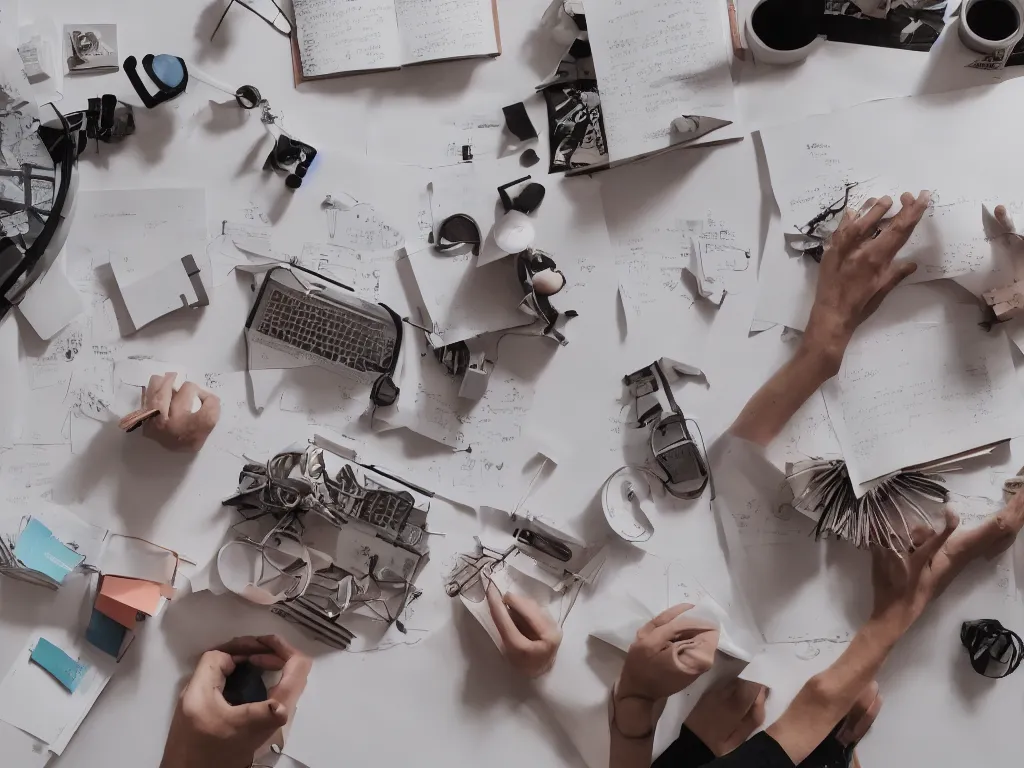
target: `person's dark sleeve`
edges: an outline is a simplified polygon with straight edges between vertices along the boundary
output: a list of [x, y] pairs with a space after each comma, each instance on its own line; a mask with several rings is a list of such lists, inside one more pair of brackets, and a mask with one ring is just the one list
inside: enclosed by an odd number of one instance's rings
[[731, 752], [706, 764], [706, 768], [795, 768], [794, 764], [787, 754], [777, 742], [765, 732], [760, 732]]
[[681, 728], [679, 737], [652, 763], [652, 768], [700, 768], [715, 760], [715, 754], [684, 724]]

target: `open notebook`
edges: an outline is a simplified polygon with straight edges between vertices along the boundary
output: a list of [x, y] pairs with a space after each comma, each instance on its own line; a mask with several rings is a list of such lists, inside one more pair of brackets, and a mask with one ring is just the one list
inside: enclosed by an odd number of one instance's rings
[[454, 59], [495, 56], [501, 52], [496, 0], [294, 0], [295, 28], [293, 51], [296, 81], [400, 68], [407, 65]]

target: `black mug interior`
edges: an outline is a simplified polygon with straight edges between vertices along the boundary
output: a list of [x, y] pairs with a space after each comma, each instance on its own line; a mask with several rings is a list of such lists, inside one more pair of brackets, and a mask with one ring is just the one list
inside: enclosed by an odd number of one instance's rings
[[823, 3], [819, 0], [767, 0], [755, 8], [750, 20], [752, 29], [758, 37], [767, 47], [782, 51], [796, 50], [810, 44], [814, 40], [818, 33], [823, 12]]
[[1020, 15], [1016, 6], [1006, 0], [980, 0], [969, 7], [963, 21], [973, 33], [984, 40], [995, 41], [1003, 40], [1012, 36], [1018, 31], [1021, 23]]

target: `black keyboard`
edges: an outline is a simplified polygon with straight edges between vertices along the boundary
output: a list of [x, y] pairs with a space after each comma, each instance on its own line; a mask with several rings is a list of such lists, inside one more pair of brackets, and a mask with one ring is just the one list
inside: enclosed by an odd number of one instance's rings
[[386, 371], [394, 353], [395, 340], [392, 329], [383, 322], [337, 304], [325, 301], [314, 296], [297, 295], [272, 287], [261, 318], [257, 331], [298, 351], [365, 373]]

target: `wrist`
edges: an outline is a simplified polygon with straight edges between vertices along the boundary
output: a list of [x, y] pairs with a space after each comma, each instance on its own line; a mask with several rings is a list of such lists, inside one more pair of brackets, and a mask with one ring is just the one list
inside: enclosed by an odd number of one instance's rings
[[866, 637], [874, 642], [887, 648], [891, 648], [909, 629], [914, 622], [914, 618], [909, 611], [900, 610], [894, 607], [889, 607], [880, 611], [873, 612], [867, 623], [862, 627], [862, 632]]
[[848, 342], [848, 339], [834, 333], [825, 333], [817, 331], [809, 327], [803, 337], [795, 358], [799, 363], [810, 368], [811, 372], [823, 383], [834, 376], [839, 372]]
[[638, 694], [624, 693], [620, 690], [622, 682], [621, 678], [613, 687], [611, 699], [611, 721], [613, 728], [626, 738], [640, 740], [653, 738], [660, 711], [659, 702]]

